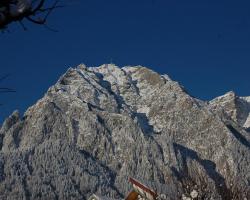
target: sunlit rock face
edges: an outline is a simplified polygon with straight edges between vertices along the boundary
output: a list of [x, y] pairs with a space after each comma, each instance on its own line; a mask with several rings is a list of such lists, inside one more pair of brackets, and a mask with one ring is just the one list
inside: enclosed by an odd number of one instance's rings
[[237, 123], [242, 127], [249, 131], [250, 127], [250, 97], [241, 97], [237, 96], [234, 92], [231, 91], [222, 96], [215, 98], [214, 100], [210, 101], [210, 105], [213, 110], [217, 112], [224, 112], [224, 116], [226, 115], [236, 122]]
[[181, 85], [171, 79], [166, 75], [161, 75], [145, 67], [139, 66], [129, 66], [121, 68], [111, 64], [107, 64], [99, 67], [88, 67], [81, 65], [75, 68], [70, 68], [45, 95], [22, 116], [16, 111], [2, 125], [0, 133], [0, 199], [85, 199], [94, 193], [113, 198], [122, 199], [131, 189], [128, 178], [133, 177], [145, 183], [149, 182], [163, 195], [171, 199], [192, 198], [195, 190], [196, 199], [239, 199], [250, 198], [250, 135], [247, 131], [249, 127], [249, 97], [239, 98], [232, 92], [209, 102], [204, 102], [190, 96]]

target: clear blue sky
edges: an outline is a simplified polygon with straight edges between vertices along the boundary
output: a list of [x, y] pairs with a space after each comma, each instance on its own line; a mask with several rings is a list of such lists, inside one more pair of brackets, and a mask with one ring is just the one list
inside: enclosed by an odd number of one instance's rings
[[18, 24], [10, 26], [10, 33], [0, 34], [0, 71], [2, 75], [11, 73], [11, 78], [1, 83], [1, 86], [10, 86], [18, 91], [13, 94], [0, 94], [0, 101], [6, 105], [0, 107], [0, 122], [14, 110], [19, 109], [22, 113], [29, 106], [35, 103], [58, 78], [69, 67], [84, 63], [91, 66], [97, 66], [104, 63], [109, 63], [112, 57], [114, 63], [120, 66], [129, 65], [143, 65], [151, 68], [160, 73], [165, 73], [185, 86], [191, 95], [207, 100], [231, 90], [242, 96], [250, 95], [250, 8], [250, 1], [244, 0], [153, 0], [71, 0], [71, 6], [55, 11], [50, 17], [48, 22], [51, 27], [56, 28], [59, 32], [55, 33], [41, 27], [26, 23], [29, 30], [24, 32]]

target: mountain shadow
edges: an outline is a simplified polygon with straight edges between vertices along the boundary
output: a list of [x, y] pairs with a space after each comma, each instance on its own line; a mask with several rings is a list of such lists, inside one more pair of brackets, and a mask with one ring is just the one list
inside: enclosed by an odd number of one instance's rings
[[178, 171], [176, 168], [172, 167], [172, 169], [174, 173], [180, 181], [188, 177], [189, 177], [187, 160], [189, 159], [197, 161], [203, 168], [206, 172], [207, 175], [212, 179], [215, 184], [217, 192], [218, 192], [223, 199], [227, 200], [231, 199], [229, 190], [226, 185], [224, 177], [218, 172], [216, 170], [216, 164], [210, 160], [201, 159], [198, 155], [196, 151], [193, 150], [179, 144], [175, 143], [173, 144], [174, 150], [176, 155], [180, 154], [181, 157], [181, 161], [183, 164], [181, 171]]
[[250, 142], [240, 133], [231, 125], [227, 125], [227, 127], [239, 142], [243, 145], [249, 149], [250, 149]]

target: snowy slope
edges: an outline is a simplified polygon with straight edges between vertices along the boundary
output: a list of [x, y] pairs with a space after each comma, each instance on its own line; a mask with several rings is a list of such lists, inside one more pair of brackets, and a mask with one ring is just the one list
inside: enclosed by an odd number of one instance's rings
[[127, 66], [121, 68], [112, 64], [106, 64], [98, 67], [88, 67], [84, 65], [69, 69], [55, 84], [49, 88], [46, 94], [25, 112], [24, 116], [20, 116], [18, 112], [14, 112], [4, 123], [0, 130], [0, 199], [41, 199], [86, 199], [94, 193], [111, 198], [122, 199], [132, 189], [127, 178], [132, 177], [146, 183], [151, 182], [157, 187], [163, 186], [169, 189], [162, 192], [172, 200], [180, 199], [184, 196], [188, 198], [193, 190], [198, 192], [198, 199], [242, 199], [250, 197], [249, 181], [250, 177], [250, 135], [242, 128], [248, 126], [249, 109], [249, 98], [239, 98], [232, 92], [207, 103], [190, 96], [178, 82], [172, 80], [166, 75], [161, 75], [143, 66]]

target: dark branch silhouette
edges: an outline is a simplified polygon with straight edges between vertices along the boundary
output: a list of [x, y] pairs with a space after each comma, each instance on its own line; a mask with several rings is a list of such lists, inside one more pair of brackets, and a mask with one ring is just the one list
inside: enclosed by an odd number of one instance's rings
[[[16, 92], [16, 91], [8, 87], [0, 87], [0, 94], [3, 93], [11, 93]], [[10, 74], [6, 74], [8, 75], [5, 75], [1, 77], [0, 78], [0, 82], [4, 81], [6, 79], [10, 76]], [[0, 106], [4, 104], [0, 103]]]
[[52, 1], [44, 0], [0, 0], [0, 30], [6, 30], [9, 24], [13, 23], [14, 22], [19, 22], [24, 29], [25, 30], [27, 29], [26, 28], [23, 23], [23, 20], [26, 19], [31, 22], [35, 24], [47, 26], [46, 23], [49, 16], [52, 12], [53, 11], [57, 8], [63, 7], [64, 6], [60, 5], [59, 6], [60, 0], [50, 0]]

